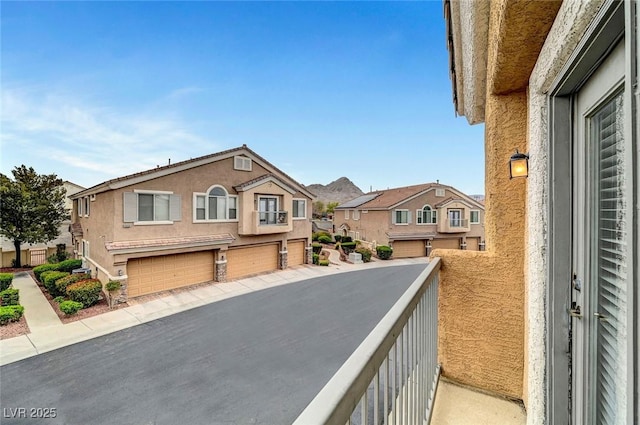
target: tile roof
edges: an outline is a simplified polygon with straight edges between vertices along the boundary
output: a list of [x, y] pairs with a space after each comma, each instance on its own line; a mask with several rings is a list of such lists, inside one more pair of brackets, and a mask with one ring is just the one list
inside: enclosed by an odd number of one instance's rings
[[387, 209], [401, 202], [433, 187], [449, 187], [447, 186], [441, 185], [434, 183], [426, 183], [428, 184], [423, 184], [404, 187], [396, 188], [373, 192], [379, 194], [375, 198], [359, 206], [360, 209]]
[[69, 230], [72, 234], [73, 235], [77, 237], [79, 236], [81, 237], [83, 236], [83, 232], [81, 224], [76, 222], [77, 223], [73, 223], [69, 226]]
[[198, 246], [212, 244], [223, 244], [232, 242], [235, 238], [228, 233], [214, 235], [187, 237], [154, 239], [130, 241], [124, 241], [108, 242], [104, 244], [108, 251], [130, 250], [162, 247], [168, 249], [185, 246]]
[[408, 233], [396, 232], [387, 232], [387, 235], [390, 240], [404, 240], [427, 239], [431, 239], [435, 237], [435, 232], [412, 232]]

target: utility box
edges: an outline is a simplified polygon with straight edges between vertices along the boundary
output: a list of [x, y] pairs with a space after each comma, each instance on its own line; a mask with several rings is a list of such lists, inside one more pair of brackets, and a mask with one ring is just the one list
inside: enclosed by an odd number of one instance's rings
[[350, 263], [357, 264], [363, 263], [362, 259], [362, 255], [359, 253], [351, 252], [353, 253], [350, 253], [348, 258]]

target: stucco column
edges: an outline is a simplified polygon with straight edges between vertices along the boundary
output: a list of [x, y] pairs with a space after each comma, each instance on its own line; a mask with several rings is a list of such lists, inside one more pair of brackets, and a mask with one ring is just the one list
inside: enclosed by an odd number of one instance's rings
[[439, 311], [439, 356], [444, 375], [458, 382], [519, 399], [523, 399], [524, 343], [524, 271], [525, 201], [526, 179], [509, 180], [508, 161], [515, 148], [526, 153], [527, 121], [527, 97], [525, 91], [502, 96], [487, 95], [485, 133], [486, 179], [486, 252], [436, 249], [430, 255], [441, 257], [443, 262], [440, 278]]
[[306, 246], [305, 249], [305, 264], [313, 264], [313, 248], [310, 246]]
[[288, 252], [286, 248], [283, 250], [279, 251], [279, 267], [282, 271], [288, 267]]

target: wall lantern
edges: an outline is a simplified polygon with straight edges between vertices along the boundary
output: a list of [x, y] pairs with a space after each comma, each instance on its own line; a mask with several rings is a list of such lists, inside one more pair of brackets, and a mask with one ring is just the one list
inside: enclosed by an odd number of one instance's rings
[[510, 164], [510, 179], [518, 177], [528, 177], [528, 161], [529, 157], [527, 154], [519, 153], [517, 149], [516, 149], [515, 153], [511, 156], [509, 164]]

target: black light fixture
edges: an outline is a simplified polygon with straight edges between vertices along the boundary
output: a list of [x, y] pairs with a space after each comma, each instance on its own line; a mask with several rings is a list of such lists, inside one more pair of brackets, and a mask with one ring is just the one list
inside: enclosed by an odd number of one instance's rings
[[517, 148], [515, 152], [511, 157], [509, 162], [510, 166], [509, 170], [510, 172], [510, 179], [520, 177], [528, 177], [528, 161], [529, 157], [528, 154], [519, 153]]

